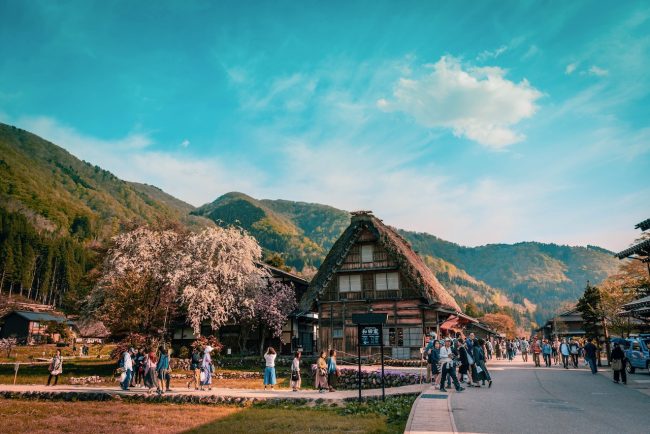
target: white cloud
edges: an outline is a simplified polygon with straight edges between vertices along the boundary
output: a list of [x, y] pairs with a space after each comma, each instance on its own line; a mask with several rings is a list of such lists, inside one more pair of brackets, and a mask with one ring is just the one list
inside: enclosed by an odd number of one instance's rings
[[589, 68], [588, 73], [589, 75], [601, 77], [608, 75], [609, 71], [599, 67], [595, 65], [593, 65]]
[[530, 85], [526, 79], [516, 83], [505, 78], [506, 71], [498, 67], [470, 67], [464, 71], [458, 59], [451, 57], [443, 57], [435, 64], [430, 66], [433, 71], [417, 79], [401, 78], [395, 86], [392, 101], [385, 98], [377, 100], [377, 106], [386, 111], [402, 111], [410, 115], [420, 124], [429, 128], [450, 128], [456, 136], [463, 136], [492, 149], [502, 149], [524, 139], [523, 135], [514, 131], [512, 127], [523, 119], [531, 117], [537, 110], [536, 102], [543, 94]]
[[504, 45], [501, 46], [494, 50], [486, 50], [480, 53], [476, 58], [477, 61], [482, 62], [491, 59], [497, 58], [508, 50], [508, 46]]
[[567, 65], [565, 69], [565, 74], [567, 75], [571, 75], [576, 69], [579, 63], [575, 62]]
[[190, 145], [191, 142], [187, 139], [184, 139], [180, 144], [181, 147], [186, 148]]

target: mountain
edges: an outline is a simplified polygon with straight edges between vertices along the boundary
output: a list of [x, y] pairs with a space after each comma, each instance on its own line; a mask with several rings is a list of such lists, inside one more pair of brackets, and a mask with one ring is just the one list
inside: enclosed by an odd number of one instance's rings
[[242, 193], [232, 192], [222, 196], [213, 202], [193, 210], [192, 215], [205, 217], [222, 226], [237, 225], [245, 229], [255, 237], [267, 253], [279, 253], [287, 264], [301, 270], [306, 266], [318, 267], [324, 258], [329, 248], [349, 222], [349, 214], [320, 205], [314, 205], [283, 201], [259, 201]]
[[188, 214], [194, 208], [152, 186], [124, 181], [107, 171], [78, 159], [60, 147], [24, 130], [0, 123], [0, 265], [2, 269], [0, 288], [6, 292], [23, 294], [46, 303], [62, 305], [67, 297], [74, 298], [92, 283], [88, 273], [101, 262], [102, 243], [126, 227], [142, 224], [163, 224], [173, 221], [192, 228], [212, 225], [212, 221]]
[[553, 313], [566, 301], [575, 301], [584, 291], [587, 281], [598, 283], [617, 271], [620, 263], [611, 252], [601, 248], [592, 246], [581, 247], [532, 242], [524, 242], [513, 244], [493, 244], [476, 247], [466, 247], [440, 239], [430, 234], [402, 231], [402, 235], [406, 237], [420, 254], [442, 258], [464, 270], [472, 276], [483, 281], [493, 287], [502, 289], [517, 304], [525, 304], [526, 300], [537, 305], [536, 316], [538, 322], [549, 317]]
[[[461, 305], [472, 303], [482, 312], [488, 312], [497, 307], [526, 322], [526, 318], [541, 322], [557, 310], [563, 303], [577, 299], [583, 292], [587, 281], [599, 282], [617, 270], [619, 263], [609, 251], [594, 246], [578, 247], [532, 242], [512, 244], [493, 244], [476, 247], [467, 247], [443, 240], [431, 234], [400, 230], [399, 232], [425, 260], [427, 264], [458, 299]], [[241, 193], [228, 193], [211, 203], [196, 209], [191, 213], [209, 218], [221, 225], [237, 224], [251, 232], [268, 253], [280, 253], [287, 264], [299, 270], [306, 266], [319, 266], [332, 244], [349, 224], [349, 212], [323, 205], [283, 200], [258, 200]]]
[[[101, 262], [105, 241], [115, 234], [134, 225], [173, 222], [192, 228], [216, 224], [241, 226], [257, 238], [267, 257], [280, 257], [289, 266], [308, 274], [319, 266], [330, 248], [349, 223], [349, 213], [326, 205], [284, 200], [258, 200], [242, 193], [228, 193], [197, 209], [153, 186], [121, 180], [108, 171], [78, 159], [60, 147], [16, 127], [0, 124], [0, 287], [4, 292], [23, 293], [33, 299], [66, 307], [66, 303], [78, 300], [93, 282], [93, 272]], [[617, 270], [619, 263], [608, 251], [594, 246], [576, 247], [531, 242], [465, 247], [425, 233], [400, 231], [463, 306], [481, 313], [498, 309], [507, 311], [524, 323], [531, 319], [541, 322], [566, 301], [573, 301], [582, 293], [587, 281], [597, 283]]]

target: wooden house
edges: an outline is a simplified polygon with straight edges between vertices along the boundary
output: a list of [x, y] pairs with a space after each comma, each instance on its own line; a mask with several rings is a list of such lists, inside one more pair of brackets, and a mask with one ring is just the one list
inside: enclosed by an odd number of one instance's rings
[[[0, 319], [0, 338], [16, 338], [20, 344], [37, 343], [42, 343], [46, 342], [49, 335], [47, 332], [48, 323], [54, 322], [59, 323], [63, 323], [69, 326], [75, 325], [64, 316], [64, 315], [54, 311], [39, 312], [33, 311], [15, 310], [7, 313]], [[55, 342], [59, 340], [58, 335], [50, 336]]]
[[[296, 309], [288, 317], [282, 329], [282, 335], [278, 338], [273, 338], [267, 333], [264, 339], [267, 345], [271, 345], [282, 354], [288, 354], [300, 350], [307, 354], [313, 354], [315, 343], [315, 332], [317, 320], [316, 315], [311, 312], [303, 312]], [[235, 321], [224, 325], [218, 330], [213, 330], [209, 321], [205, 320], [201, 326], [201, 336], [217, 335], [224, 347], [224, 352], [243, 354], [257, 354], [262, 337], [259, 329], [251, 333], [242, 334], [242, 326]], [[295, 292], [297, 302], [301, 299], [305, 293], [309, 283], [303, 278], [285, 270], [263, 263], [257, 264], [269, 271], [271, 281], [284, 283], [292, 286]], [[185, 315], [181, 314], [172, 323], [172, 345], [177, 348], [183, 346], [188, 347], [197, 337], [189, 324]], [[248, 336], [243, 343], [241, 336]]]
[[[357, 355], [357, 328], [352, 323], [352, 315], [358, 313], [388, 313], [388, 321], [384, 329], [384, 342], [389, 357], [404, 359], [419, 357], [424, 335], [432, 331], [440, 332], [439, 326], [452, 315], [465, 317], [455, 300], [438, 281], [432, 272], [404, 238], [368, 211], [352, 212], [351, 223], [334, 245], [311, 282], [300, 304], [300, 310], [317, 312], [319, 325], [318, 346], [319, 350], [334, 348], [340, 353]], [[377, 351], [365, 347], [361, 352], [366, 355]]]

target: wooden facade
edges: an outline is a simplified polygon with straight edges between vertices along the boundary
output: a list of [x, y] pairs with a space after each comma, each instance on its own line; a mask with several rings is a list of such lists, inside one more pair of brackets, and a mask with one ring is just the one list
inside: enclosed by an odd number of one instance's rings
[[[437, 308], [444, 306], [453, 312], [460, 310], [454, 300], [444, 289], [404, 239], [368, 212], [353, 214], [351, 225], [334, 246], [311, 284], [303, 304], [317, 311], [319, 320], [319, 350], [333, 348], [344, 354], [357, 355], [357, 327], [352, 324], [352, 315], [359, 313], [386, 313], [389, 317], [384, 329], [384, 344], [388, 349], [388, 356], [401, 359], [416, 358], [423, 344], [423, 336], [430, 331], [437, 331], [440, 323], [450, 315]], [[378, 349], [364, 348], [361, 353], [368, 355]]]

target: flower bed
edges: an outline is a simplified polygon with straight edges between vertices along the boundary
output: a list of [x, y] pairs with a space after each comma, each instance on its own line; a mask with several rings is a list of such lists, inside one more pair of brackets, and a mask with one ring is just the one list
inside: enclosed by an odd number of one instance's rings
[[105, 382], [105, 381], [102, 377], [98, 376], [89, 376], [87, 377], [70, 377], [68, 381], [69, 381], [70, 384], [77, 385], [96, 384]]
[[[384, 370], [384, 383], [385, 387], [397, 387], [416, 384], [420, 384], [420, 374], [404, 373], [396, 371]], [[337, 389], [354, 389], [358, 388], [358, 370], [352, 369], [340, 369]], [[361, 371], [361, 385], [362, 389], [372, 389], [381, 387], [381, 371]], [[312, 368], [312, 372], [315, 372], [315, 364]]]

